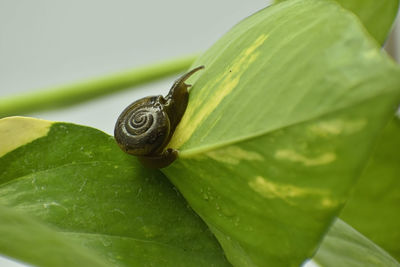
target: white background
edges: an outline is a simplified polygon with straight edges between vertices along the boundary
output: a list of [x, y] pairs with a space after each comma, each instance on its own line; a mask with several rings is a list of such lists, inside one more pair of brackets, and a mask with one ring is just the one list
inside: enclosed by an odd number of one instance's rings
[[[268, 5], [269, 1], [261, 0], [243, 1], [239, 0], [199, 1], [188, 0], [150, 1], [130, 1], [80, 0], [66, 1], [44, 0], [0, 0], [0, 97], [31, 91], [40, 88], [45, 88], [110, 73], [129, 68], [205, 50], [234, 25], [242, 19]], [[28, 115], [51, 120], [72, 122], [92, 126], [111, 134], [117, 117], [124, 107], [140, 97], [156, 94], [165, 94], [177, 76], [135, 89], [56, 111], [42, 112]], [[14, 263], [7, 263], [0, 257], [0, 266], [15, 266]]]

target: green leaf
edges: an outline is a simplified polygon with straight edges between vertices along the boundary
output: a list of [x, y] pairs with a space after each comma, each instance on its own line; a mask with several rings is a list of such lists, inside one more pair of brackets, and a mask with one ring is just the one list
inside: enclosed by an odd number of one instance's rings
[[333, 225], [325, 237], [318, 251], [312, 260], [321, 266], [328, 267], [344, 266], [349, 267], [365, 267], [369, 266], [373, 267], [378, 266], [400, 266], [400, 264], [386, 252], [341, 220], [339, 218]]
[[352, 196], [341, 213], [341, 217], [359, 231], [383, 248], [388, 251], [391, 255], [400, 260], [400, 215], [399, 211], [400, 207], [400, 160], [399, 156], [400, 142], [400, 120], [396, 116], [385, 129], [375, 149], [374, 153], [362, 175], [358, 183]]
[[378, 1], [374, 0], [336, 0], [345, 8], [355, 13], [359, 17], [361, 21], [372, 36], [381, 44], [383, 44], [387, 38], [390, 31], [394, 22], [399, 6], [399, 0], [382, 0]]
[[205, 72], [193, 79], [188, 108], [168, 146], [180, 149], [180, 159], [163, 171], [178, 188], [192, 207], [204, 220], [216, 236], [230, 261], [237, 266], [297, 266], [312, 255], [327, 229], [342, 207], [369, 155], [373, 141], [392, 115], [400, 97], [400, 73], [397, 67], [365, 33], [354, 16], [333, 2], [312, 0], [286, 1], [262, 10], [238, 24], [201, 57], [193, 66], [205, 65]]
[[0, 207], [0, 253], [27, 262], [40, 266], [108, 266], [101, 258], [101, 256], [73, 242], [61, 234], [35, 221], [8, 208]]
[[[113, 138], [95, 129], [64, 123], [55, 123], [27, 118], [15, 117], [0, 120], [0, 198], [0, 205], [11, 207], [18, 212], [31, 216], [56, 229], [62, 234], [82, 245], [97, 252], [107, 260], [104, 264], [122, 266], [224, 266], [228, 264], [219, 245], [205, 224], [193, 212], [165, 177], [158, 170], [145, 170], [135, 158], [124, 153], [117, 146]], [[29, 251], [22, 245], [10, 251], [4, 249], [0, 252], [11, 256], [20, 255], [21, 259], [29, 260]], [[37, 253], [53, 246], [53, 242], [45, 242], [49, 235], [45, 235], [38, 243]], [[21, 225], [20, 234], [26, 233], [29, 229]], [[14, 236], [9, 234], [2, 242], [10, 241]], [[70, 256], [71, 251], [65, 250], [66, 256]]]
[[[380, 1], [372, 0], [334, 0], [345, 8], [351, 11], [358, 16], [361, 21], [370, 34], [381, 44], [383, 44], [387, 38], [396, 17], [397, 12], [399, 7], [399, 0], [378, 0]], [[275, 0], [276, 3], [282, 2], [287, 0]]]

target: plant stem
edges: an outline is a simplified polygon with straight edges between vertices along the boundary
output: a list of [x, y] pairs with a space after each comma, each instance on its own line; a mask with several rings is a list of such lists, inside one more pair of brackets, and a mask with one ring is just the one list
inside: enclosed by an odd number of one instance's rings
[[0, 99], [0, 118], [5, 116], [20, 115], [35, 111], [58, 108], [68, 106], [127, 89], [172, 75], [185, 70], [191, 66], [197, 55], [188, 56], [128, 70], [113, 74], [74, 83], [68, 85], [60, 86], [49, 89], [36, 91], [34, 92]]

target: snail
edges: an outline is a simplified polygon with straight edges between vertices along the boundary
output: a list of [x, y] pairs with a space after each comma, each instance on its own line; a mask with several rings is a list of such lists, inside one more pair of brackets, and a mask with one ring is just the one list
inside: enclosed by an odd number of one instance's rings
[[129, 154], [137, 156], [140, 162], [147, 167], [158, 168], [163, 168], [171, 164], [178, 156], [178, 150], [171, 148], [165, 149], [171, 138], [187, 107], [189, 95], [187, 88], [191, 86], [184, 82], [197, 71], [204, 68], [204, 66], [199, 66], [185, 74], [176, 80], [165, 98], [162, 95], [145, 97], [134, 102], [124, 109], [117, 120], [114, 131], [114, 136], [117, 143], [122, 150]]

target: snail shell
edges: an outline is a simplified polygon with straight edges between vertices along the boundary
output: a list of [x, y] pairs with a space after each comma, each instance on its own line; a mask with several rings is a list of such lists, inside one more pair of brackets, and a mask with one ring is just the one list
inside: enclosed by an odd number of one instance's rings
[[186, 109], [189, 95], [187, 89], [190, 85], [184, 83], [192, 74], [205, 67], [201, 66], [192, 70], [176, 80], [165, 99], [162, 95], [146, 97], [138, 100], [129, 105], [121, 114], [116, 123], [114, 131], [114, 136], [120, 148], [127, 153], [138, 156], [140, 161], [145, 165], [149, 167], [161, 168], [169, 165], [176, 159], [178, 154], [177, 150], [169, 148], [165, 149]]
[[114, 135], [121, 149], [130, 154], [140, 156], [157, 153], [160, 148], [164, 147], [170, 133], [171, 126], [170, 123], [169, 116], [163, 106], [166, 100], [161, 96], [153, 96], [141, 99], [128, 106], [121, 114], [118, 119]]

